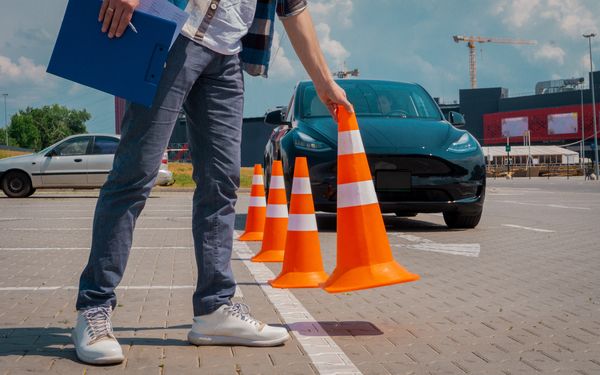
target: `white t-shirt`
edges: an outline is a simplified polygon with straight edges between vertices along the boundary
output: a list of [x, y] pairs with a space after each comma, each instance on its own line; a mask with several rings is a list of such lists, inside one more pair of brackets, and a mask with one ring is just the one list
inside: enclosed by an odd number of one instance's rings
[[205, 34], [200, 44], [214, 51], [224, 55], [233, 55], [239, 53], [242, 48], [241, 38], [247, 34], [249, 29], [252, 24], [256, 8], [256, 0], [220, 0], [219, 4], [214, 17], [210, 22]]

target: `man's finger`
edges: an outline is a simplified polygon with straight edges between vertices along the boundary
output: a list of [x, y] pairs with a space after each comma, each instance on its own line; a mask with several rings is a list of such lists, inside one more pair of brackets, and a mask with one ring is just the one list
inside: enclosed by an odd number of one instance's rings
[[126, 27], [127, 28], [132, 17], [131, 12], [127, 11], [124, 11], [120, 17], [120, 21], [118, 25], [115, 33], [116, 37], [121, 37], [125, 31]]
[[115, 10], [113, 6], [109, 2], [109, 5], [106, 10], [103, 21], [102, 30], [104, 33], [108, 31], [114, 16]]
[[113, 38], [115, 35], [118, 27], [121, 21], [121, 18], [123, 14], [123, 7], [119, 6], [115, 10], [110, 27], [109, 33], [108, 34], [109, 38]]
[[354, 111], [354, 109], [352, 105], [348, 100], [344, 100], [342, 104], [349, 113], [353, 113]]
[[104, 20], [105, 14], [109, 6], [109, 0], [104, 0], [101, 6], [98, 18], [98, 21], [101, 22]]

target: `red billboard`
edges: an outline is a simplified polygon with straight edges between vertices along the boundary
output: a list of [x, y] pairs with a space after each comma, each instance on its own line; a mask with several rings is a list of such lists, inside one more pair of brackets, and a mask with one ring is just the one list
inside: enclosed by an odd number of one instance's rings
[[[523, 133], [529, 130], [531, 135], [531, 143], [539, 142], [576, 141], [582, 139], [582, 109], [581, 105], [557, 107], [493, 113], [483, 115], [484, 139], [484, 145], [504, 144], [508, 136], [512, 143], [521, 142], [523, 138]], [[593, 113], [591, 104], [585, 104], [583, 108], [583, 122], [586, 138], [593, 135]], [[596, 104], [596, 111], [600, 110], [600, 104]]]

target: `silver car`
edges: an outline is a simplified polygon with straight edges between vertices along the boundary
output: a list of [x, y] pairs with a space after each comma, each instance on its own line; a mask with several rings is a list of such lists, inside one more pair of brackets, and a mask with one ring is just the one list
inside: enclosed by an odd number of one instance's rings
[[[5, 194], [10, 197], [27, 197], [31, 195], [39, 188], [97, 188], [103, 185], [112, 167], [115, 152], [119, 142], [119, 136], [100, 134], [86, 134], [71, 136], [37, 153], [3, 159], [0, 159], [0, 184]], [[166, 157], [163, 158], [157, 180], [157, 184], [166, 185], [173, 182], [173, 176], [166, 163]]]

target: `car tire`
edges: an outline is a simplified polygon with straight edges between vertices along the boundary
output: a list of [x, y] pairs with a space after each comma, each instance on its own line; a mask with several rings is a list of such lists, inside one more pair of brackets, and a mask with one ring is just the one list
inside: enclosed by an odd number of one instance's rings
[[462, 213], [459, 211], [452, 212], [443, 212], [444, 221], [449, 228], [456, 229], [468, 229], [475, 228], [479, 223], [482, 215], [482, 211], [476, 214], [471, 214], [467, 215]]
[[36, 191], [33, 189], [31, 181], [29, 177], [26, 173], [19, 171], [11, 171], [6, 174], [2, 180], [2, 189], [7, 196], [11, 198], [23, 198], [28, 197]]

